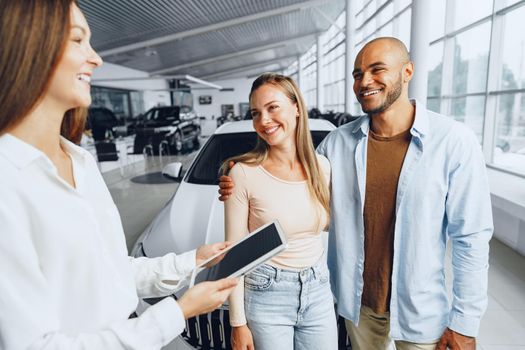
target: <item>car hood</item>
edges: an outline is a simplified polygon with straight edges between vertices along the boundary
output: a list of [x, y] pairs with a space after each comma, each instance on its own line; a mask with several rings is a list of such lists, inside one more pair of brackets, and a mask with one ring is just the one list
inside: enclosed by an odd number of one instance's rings
[[145, 254], [150, 257], [160, 256], [172, 252], [179, 254], [196, 248], [204, 244], [224, 241], [224, 204], [218, 200], [218, 185], [210, 185], [192, 184], [182, 181], [173, 198], [172, 198], [150, 225], [149, 230], [142, 243]]

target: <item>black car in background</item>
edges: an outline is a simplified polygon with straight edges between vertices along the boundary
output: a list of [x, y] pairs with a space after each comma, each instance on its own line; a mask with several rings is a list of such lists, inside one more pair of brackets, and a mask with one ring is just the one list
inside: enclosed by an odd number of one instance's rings
[[348, 113], [340, 112], [329, 111], [325, 113], [321, 113], [320, 109], [312, 108], [309, 112], [309, 118], [316, 119], [325, 119], [329, 121], [337, 127], [345, 124], [358, 118], [358, 116], [353, 116]]
[[195, 148], [199, 146], [199, 138], [201, 131], [199, 119], [195, 116], [188, 113], [181, 113], [181, 107], [177, 106], [167, 106], [163, 107], [154, 107], [147, 111], [137, 122], [134, 127], [135, 136], [133, 153], [140, 154], [144, 152], [144, 148], [148, 147], [149, 151], [157, 155], [162, 144], [169, 148], [170, 153], [176, 153], [182, 151], [184, 145], [189, 144]]
[[120, 124], [120, 123], [116, 116], [110, 109], [103, 107], [93, 107], [88, 109], [88, 116], [86, 126], [86, 130], [91, 130], [94, 141], [101, 141], [114, 138], [115, 134], [114, 128]]

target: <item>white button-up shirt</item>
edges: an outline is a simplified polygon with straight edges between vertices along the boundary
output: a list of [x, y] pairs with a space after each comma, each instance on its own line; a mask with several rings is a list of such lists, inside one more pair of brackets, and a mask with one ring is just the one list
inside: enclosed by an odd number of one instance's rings
[[179, 288], [195, 265], [195, 251], [178, 256], [171, 254], [155, 259], [128, 257], [123, 231], [118, 211], [92, 157], [88, 152], [64, 139], [60, 142], [71, 158], [76, 189], [59, 177], [56, 168], [44, 153], [11, 135], [6, 134], [0, 137], [0, 269], [2, 277], [0, 281], [0, 349], [158, 349], [169, 342], [183, 330], [185, 323], [181, 310], [173, 298], [166, 298], [150, 308], [138, 318], [127, 319], [136, 308], [139, 298], [169, 295]]

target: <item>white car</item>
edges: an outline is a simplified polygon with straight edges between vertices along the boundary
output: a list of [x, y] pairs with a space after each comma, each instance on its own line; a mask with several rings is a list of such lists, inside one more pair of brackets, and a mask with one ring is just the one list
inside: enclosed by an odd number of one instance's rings
[[[218, 186], [219, 168], [225, 159], [251, 150], [255, 146], [256, 134], [250, 121], [239, 121], [225, 124], [218, 128], [201, 149], [185, 174], [176, 192], [167, 204], [137, 240], [131, 254], [135, 256], [157, 257], [171, 252], [180, 253], [194, 249], [203, 244], [224, 241], [224, 214], [223, 203], [218, 200]], [[230, 333], [227, 306], [208, 315], [203, 315], [195, 319], [188, 320], [186, 329], [181, 338], [192, 348], [207, 349], [230, 349]], [[321, 119], [310, 119], [309, 123], [315, 148], [329, 132], [336, 128], [332, 123]], [[173, 177], [179, 177], [182, 169], [182, 163], [172, 163], [167, 166], [164, 172]], [[147, 300], [150, 304], [155, 300]]]

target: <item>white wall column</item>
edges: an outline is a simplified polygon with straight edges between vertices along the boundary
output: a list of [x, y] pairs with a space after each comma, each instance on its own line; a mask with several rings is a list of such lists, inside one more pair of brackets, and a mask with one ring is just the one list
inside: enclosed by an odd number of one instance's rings
[[354, 67], [355, 45], [355, 31], [354, 0], [346, 0], [346, 14], [345, 37], [345, 108], [345, 112], [353, 114], [355, 97], [353, 90], [353, 79], [352, 72]]
[[316, 48], [317, 52], [316, 57], [316, 105], [319, 110], [322, 111], [324, 110], [324, 98], [323, 100], [324, 95], [323, 76], [322, 72], [323, 62], [322, 48], [321, 35], [317, 35]]
[[[498, 16], [493, 13], [492, 18], [491, 36], [490, 43], [488, 70], [488, 75], [485, 96], [485, 107], [484, 122], [482, 142], [482, 146], [485, 157], [486, 163], [493, 163], [494, 159], [494, 149], [496, 145], [497, 135], [498, 95], [489, 95], [489, 91], [499, 90], [500, 76], [501, 72], [500, 67], [503, 66], [502, 58], [503, 42], [505, 41], [496, 39], [503, 35], [505, 23], [504, 16]], [[519, 116], [520, 99], [517, 93], [514, 103], [514, 108], [519, 108], [514, 111], [513, 115]]]
[[429, 24], [431, 15], [431, 1], [425, 0], [412, 0], [411, 23], [410, 50], [410, 55], [415, 67], [414, 75], [410, 84], [409, 93], [409, 98], [415, 98], [420, 102], [426, 105], [427, 95], [428, 67], [429, 57], [430, 28]]

